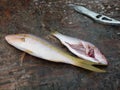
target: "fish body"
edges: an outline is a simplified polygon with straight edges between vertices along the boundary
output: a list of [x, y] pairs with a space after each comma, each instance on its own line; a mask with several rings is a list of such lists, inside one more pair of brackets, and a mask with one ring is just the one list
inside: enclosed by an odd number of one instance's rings
[[103, 65], [107, 65], [108, 63], [105, 57], [100, 51], [99, 49], [92, 44], [88, 42], [81, 40], [77, 38], [69, 37], [71, 36], [64, 35], [58, 32], [54, 32], [56, 33], [53, 33], [53, 37], [54, 36], [60, 40], [62, 44], [66, 46], [70, 51], [79, 57], [84, 59], [85, 60], [91, 61], [96, 63], [99, 64]]
[[7, 35], [5, 38], [7, 42], [18, 49], [23, 51], [29, 54], [37, 57], [40, 58], [51, 61], [56, 62], [60, 62], [74, 65], [75, 66], [82, 67], [82, 68], [90, 70], [96, 72], [105, 72], [105, 71], [100, 69], [93, 66], [91, 65], [95, 64], [93, 62], [85, 61], [79, 58], [71, 56], [71, 55], [56, 47], [44, 40], [44, 39], [36, 37], [36, 36], [28, 34], [17, 34], [15, 35]]
[[[31, 55], [36, 56], [36, 57], [44, 59], [49, 60], [56, 62], [60, 62], [64, 61], [62, 62], [72, 63], [72, 61], [70, 61], [70, 60], [59, 53], [58, 52], [57, 50], [53, 50], [53, 46], [44, 40], [39, 38], [39, 39], [35, 36], [27, 34], [22, 34], [20, 35], [14, 35], [10, 36], [12, 35], [6, 37], [6, 39], [8, 42], [9, 43], [17, 48], [30, 54]], [[8, 39], [10, 38], [11, 40]]]
[[75, 5], [73, 4], [69, 4], [70, 7], [71, 5], [74, 9], [75, 10], [78, 12], [87, 16], [100, 23], [111, 25], [120, 25], [120, 21], [114, 19], [104, 15], [102, 15], [98, 13], [92, 11], [82, 6]]

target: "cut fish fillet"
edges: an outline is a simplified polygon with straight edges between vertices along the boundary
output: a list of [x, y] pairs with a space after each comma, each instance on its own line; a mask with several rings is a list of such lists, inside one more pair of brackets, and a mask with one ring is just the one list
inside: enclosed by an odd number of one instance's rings
[[54, 36], [60, 40], [62, 44], [66, 46], [71, 52], [79, 57], [84, 59], [87, 60], [94, 62], [98, 64], [107, 65], [108, 63], [105, 57], [100, 51], [99, 49], [92, 44], [88, 42], [75, 38], [68, 36], [62, 34], [58, 32], [54, 32], [56, 33], [53, 33], [53, 37]]

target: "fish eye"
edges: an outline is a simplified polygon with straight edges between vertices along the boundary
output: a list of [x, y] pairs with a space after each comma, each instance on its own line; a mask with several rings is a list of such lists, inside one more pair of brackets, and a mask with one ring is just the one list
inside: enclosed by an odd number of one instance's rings
[[21, 38], [20, 37], [21, 41], [25, 42], [25, 38]]
[[17, 34], [17, 38], [21, 40], [23, 42], [25, 42], [25, 39], [26, 35], [24, 34]]

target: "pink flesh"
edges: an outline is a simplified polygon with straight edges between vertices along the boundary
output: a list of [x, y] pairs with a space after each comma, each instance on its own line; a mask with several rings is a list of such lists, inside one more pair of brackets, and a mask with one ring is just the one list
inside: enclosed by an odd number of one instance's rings
[[94, 56], [95, 52], [94, 54], [94, 49], [88, 45], [87, 48], [88, 48], [88, 52], [85, 53], [90, 57], [95, 58], [95, 54]]
[[64, 43], [66, 43], [72, 48], [78, 52], [79, 53], [83, 54], [88, 57], [94, 58], [94, 60], [98, 60], [95, 58], [95, 55], [94, 48], [93, 48], [89, 46], [88, 45], [88, 50], [90, 51], [86, 52], [86, 48], [84, 47], [82, 43], [78, 44], [70, 44], [66, 42]]
[[89, 56], [93, 58], [95, 58], [94, 54], [94, 50], [92, 49], [90, 49], [88, 53], [88, 57]]

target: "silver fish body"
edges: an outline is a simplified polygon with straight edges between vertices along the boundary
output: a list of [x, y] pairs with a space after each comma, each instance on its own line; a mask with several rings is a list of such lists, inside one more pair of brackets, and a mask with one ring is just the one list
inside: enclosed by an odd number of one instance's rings
[[88, 60], [94, 62], [98, 64], [107, 65], [108, 63], [105, 57], [99, 50], [99, 49], [92, 44], [88, 42], [75, 38], [65, 35], [62, 34], [58, 32], [54, 32], [56, 33], [53, 33], [53, 37], [54, 36], [60, 40], [62, 44], [66, 46], [71, 52], [79, 57], [85, 59], [83, 60]]
[[70, 7], [71, 5], [74, 9], [75, 10], [78, 12], [87, 16], [100, 23], [111, 25], [120, 25], [120, 21], [114, 19], [104, 15], [102, 15], [98, 13], [92, 11], [82, 6], [75, 5], [73, 4], [69, 4]]
[[57, 50], [53, 50], [53, 46], [52, 46], [47, 42], [44, 40], [39, 38], [39, 39], [35, 36], [28, 34], [21, 34], [19, 35], [11, 35], [6, 37], [6, 39], [8, 42], [9, 43], [15, 47], [30, 54], [31, 55], [44, 59], [56, 62], [61, 62], [72, 63], [72, 61], [71, 61], [67, 58], [61, 54], [60, 53], [59, 54]]

